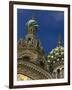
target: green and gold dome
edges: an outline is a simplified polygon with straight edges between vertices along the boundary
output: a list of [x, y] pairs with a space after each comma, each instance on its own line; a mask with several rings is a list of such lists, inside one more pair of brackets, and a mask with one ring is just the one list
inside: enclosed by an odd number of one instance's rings
[[61, 46], [57, 46], [56, 48], [52, 49], [53, 50], [49, 53], [48, 58], [48, 62], [52, 62], [55, 63], [59, 61], [63, 61], [64, 59], [64, 48]]
[[52, 49], [49, 53], [47, 57], [47, 61], [49, 66], [50, 72], [52, 73], [54, 69], [55, 68], [61, 65], [64, 65], [64, 46], [63, 48], [62, 43], [61, 36], [59, 34], [58, 41], [56, 48]]

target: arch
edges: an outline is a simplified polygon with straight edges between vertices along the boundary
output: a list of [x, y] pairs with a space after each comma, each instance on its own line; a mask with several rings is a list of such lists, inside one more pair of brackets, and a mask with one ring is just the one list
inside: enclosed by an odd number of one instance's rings
[[56, 72], [53, 72], [53, 78], [56, 78]]
[[23, 56], [22, 59], [26, 61], [30, 61], [30, 57], [28, 56]]
[[60, 75], [61, 73], [61, 78], [64, 78], [64, 68], [61, 68]]
[[52, 77], [49, 73], [38, 66], [30, 62], [24, 61], [22, 61], [22, 60], [18, 62], [17, 74], [21, 74], [20, 73], [29, 77], [34, 80], [45, 79], [51, 79]]
[[57, 69], [57, 78], [60, 78], [60, 69]]

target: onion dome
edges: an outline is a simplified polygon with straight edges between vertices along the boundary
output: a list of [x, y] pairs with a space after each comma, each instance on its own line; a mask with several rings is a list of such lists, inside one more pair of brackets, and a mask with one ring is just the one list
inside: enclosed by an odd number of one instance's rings
[[32, 19], [28, 20], [26, 24], [26, 25], [28, 32], [28, 33], [32, 34], [36, 34], [35, 33], [37, 30], [38, 25], [37, 22], [33, 16]]
[[36, 20], [30, 19], [26, 24], [28, 27], [31, 26], [38, 26]]
[[52, 49], [52, 50], [49, 54], [47, 58], [48, 58], [48, 63], [53, 63], [51, 64], [58, 62], [63, 62], [64, 60], [64, 46], [63, 48], [62, 43], [60, 35], [59, 34], [58, 42], [58, 46], [57, 44], [56, 48]]

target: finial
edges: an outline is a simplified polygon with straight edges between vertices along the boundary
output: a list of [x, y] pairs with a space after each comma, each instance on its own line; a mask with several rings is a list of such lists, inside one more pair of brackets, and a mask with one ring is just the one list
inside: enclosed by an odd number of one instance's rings
[[59, 32], [58, 37], [58, 46], [62, 46], [61, 34]]
[[35, 20], [35, 16], [32, 16], [32, 20]]

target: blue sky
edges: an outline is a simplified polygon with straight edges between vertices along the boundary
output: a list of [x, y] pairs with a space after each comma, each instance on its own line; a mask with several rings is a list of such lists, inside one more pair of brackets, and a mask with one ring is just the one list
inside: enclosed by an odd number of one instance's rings
[[[18, 31], [17, 36], [17, 40], [19, 40], [21, 38], [25, 37], [26, 33], [27, 35], [26, 26], [25, 25], [28, 20], [32, 18], [32, 16], [34, 16], [36, 21], [37, 21], [37, 22], [39, 26], [38, 27], [38, 31], [36, 35], [37, 35], [37, 37], [41, 42], [41, 44], [44, 49], [46, 55], [54, 48], [57, 46], [58, 36], [59, 32], [61, 35], [62, 41], [64, 42], [64, 12], [62, 11], [51, 11], [45, 10], [47, 11], [43, 10], [32, 10], [28, 9], [30, 10], [26, 9], [17, 9], [17, 29]], [[64, 43], [63, 44], [64, 47]]]

